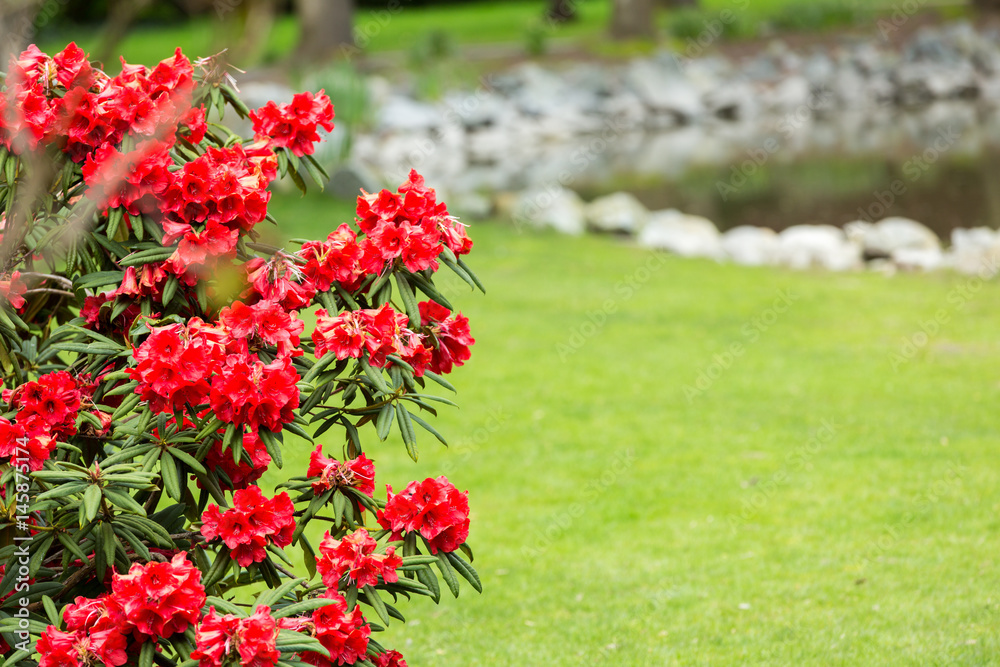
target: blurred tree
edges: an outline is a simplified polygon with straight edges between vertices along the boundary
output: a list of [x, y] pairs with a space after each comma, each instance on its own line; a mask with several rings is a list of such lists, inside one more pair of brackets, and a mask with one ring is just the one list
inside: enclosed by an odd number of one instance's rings
[[5, 70], [10, 56], [19, 54], [32, 40], [36, 31], [36, 19], [43, 0], [0, 0], [0, 64], [0, 69]]
[[654, 18], [655, 0], [612, 0], [613, 4], [612, 11], [611, 34], [614, 39], [653, 39], [656, 35], [656, 28]]
[[235, 37], [230, 43], [228, 60], [237, 66], [242, 67], [254, 64], [262, 55], [275, 20], [278, 9], [278, 0], [243, 0], [237, 3], [230, 0], [220, 0], [234, 6], [234, 16], [229, 20], [235, 23]]
[[319, 62], [334, 56], [342, 46], [354, 50], [355, 44], [353, 33], [353, 15], [354, 5], [353, 0], [296, 0], [295, 5], [300, 28], [300, 38], [295, 55], [298, 62]]
[[576, 0], [550, 0], [549, 6], [546, 12], [546, 16], [552, 23], [562, 23], [571, 22], [577, 20]]
[[153, 0], [110, 0], [107, 18], [105, 22], [100, 45], [95, 54], [96, 59], [105, 63], [117, 59], [118, 47], [126, 32], [138, 16], [153, 4]]
[[975, 8], [987, 11], [1000, 11], [1000, 0], [973, 0], [973, 4]]

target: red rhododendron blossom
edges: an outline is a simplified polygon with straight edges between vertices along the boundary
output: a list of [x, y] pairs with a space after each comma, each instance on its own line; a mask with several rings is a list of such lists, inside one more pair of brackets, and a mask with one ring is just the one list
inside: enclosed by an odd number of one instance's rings
[[20, 278], [20, 272], [15, 270], [9, 275], [0, 277], [0, 298], [5, 299], [15, 310], [20, 311], [24, 308], [25, 302], [23, 295], [27, 290], [27, 286]]
[[289, 357], [280, 357], [265, 365], [254, 353], [229, 354], [219, 369], [219, 373], [211, 379], [210, 405], [217, 417], [225, 422], [249, 426], [252, 431], [256, 431], [262, 426], [273, 432], [279, 432], [284, 424], [293, 420], [293, 411], [299, 405], [299, 391], [297, 384], [300, 378]]
[[[212, 469], [223, 472], [230, 482], [229, 489], [244, 489], [260, 479], [266, 471], [272, 460], [263, 442], [256, 433], [245, 433], [243, 439], [243, 455], [239, 463], [235, 463], [232, 450], [222, 451], [222, 441], [216, 440], [206, 456], [205, 461], [206, 468]], [[226, 486], [225, 479], [220, 478], [221, 485]]]
[[359, 588], [378, 585], [380, 576], [387, 584], [399, 581], [396, 569], [402, 565], [402, 558], [396, 555], [394, 547], [388, 547], [385, 554], [375, 554], [377, 543], [363, 527], [336, 541], [327, 531], [319, 546], [320, 554], [317, 558], [317, 570], [320, 574], [325, 585], [332, 589], [337, 589], [340, 579], [345, 575]]
[[29, 471], [37, 471], [42, 469], [45, 461], [49, 459], [57, 444], [55, 439], [43, 430], [29, 434], [22, 425], [13, 423], [0, 416], [0, 459], [9, 459], [17, 468], [27, 464]]
[[363, 454], [353, 459], [343, 462], [322, 455], [322, 445], [317, 445], [316, 451], [311, 452], [307, 476], [311, 478], [319, 478], [312, 482], [313, 492], [318, 495], [329, 489], [337, 487], [351, 487], [356, 488], [362, 493], [373, 498], [375, 472], [373, 462]]
[[40, 656], [38, 667], [88, 667], [92, 665], [102, 664], [108, 667], [118, 667], [125, 664], [128, 659], [126, 652], [126, 637], [117, 630], [63, 632], [50, 625], [40, 636], [35, 648]]
[[421, 316], [421, 327], [429, 327], [436, 344], [433, 348], [429, 367], [431, 371], [440, 374], [449, 374], [454, 366], [461, 366], [472, 356], [469, 347], [475, 343], [470, 331], [468, 318], [459, 313], [454, 315], [445, 307], [432, 301], [425, 301], [418, 304]]
[[317, 132], [317, 127], [321, 127], [328, 132], [333, 129], [334, 108], [329, 98], [322, 89], [315, 96], [307, 91], [295, 95], [290, 103], [279, 105], [271, 101], [264, 106], [250, 113], [256, 138], [267, 140], [270, 147], [286, 147], [297, 156], [311, 155], [314, 151], [314, 145], [322, 139]]
[[229, 614], [221, 616], [217, 614], [214, 607], [210, 607], [209, 611], [202, 620], [196, 632], [196, 650], [191, 653], [191, 659], [199, 661], [200, 667], [219, 667], [231, 660], [238, 660], [240, 664], [252, 667], [273, 667], [280, 658], [280, 653], [275, 646], [279, 630], [278, 623], [270, 616], [270, 607], [264, 606], [256, 609], [249, 618], [241, 618]]
[[256, 257], [242, 265], [246, 282], [249, 286], [241, 295], [248, 305], [260, 300], [270, 300], [279, 303], [287, 310], [297, 310], [309, 305], [316, 293], [316, 288], [310, 283], [303, 284], [304, 273], [291, 258], [281, 253], [276, 253], [269, 261]]
[[149, 336], [135, 351], [136, 367], [127, 370], [130, 376], [140, 383], [136, 390], [144, 400], [148, 401], [154, 412], [173, 412], [186, 404], [197, 405], [206, 402], [210, 391], [209, 378], [222, 364], [224, 357], [224, 348], [220, 340], [221, 334], [208, 327], [198, 318], [193, 318], [186, 328], [182, 323], [153, 328]]
[[232, 305], [222, 309], [219, 316], [219, 324], [227, 330], [234, 339], [249, 338], [267, 345], [277, 346], [279, 355], [299, 356], [301, 350], [296, 353], [300, 340], [300, 335], [304, 328], [304, 322], [299, 320], [296, 313], [288, 311], [277, 302], [269, 300], [261, 300], [252, 305], [246, 305], [236, 300]]
[[[158, 198], [162, 195], [174, 178], [169, 169], [174, 163], [169, 153], [172, 146], [168, 141], [148, 140], [140, 143], [132, 152], [123, 155], [112, 145], [104, 144], [88, 156], [82, 168], [84, 182], [89, 186], [88, 197], [106, 208], [116, 208], [122, 206], [133, 216], [158, 210]], [[122, 225], [131, 224], [123, 220]]]
[[54, 436], [70, 436], [77, 433], [76, 420], [84, 393], [79, 383], [67, 371], [59, 371], [40, 376], [37, 381], [24, 383], [13, 390], [5, 390], [2, 395], [4, 401], [17, 411], [15, 419], [30, 434], [50, 434]]
[[314, 287], [320, 291], [328, 291], [334, 281], [350, 287], [360, 275], [360, 262], [362, 255], [355, 232], [346, 224], [342, 224], [339, 228], [330, 233], [325, 241], [307, 241], [296, 255], [307, 261], [302, 271]]
[[378, 514], [378, 523], [395, 534], [417, 531], [428, 540], [432, 553], [456, 551], [466, 540], [469, 532], [469, 515], [468, 492], [461, 492], [443, 476], [409, 483], [402, 493], [394, 496], [391, 486], [387, 485], [387, 501], [385, 509]]
[[468, 253], [472, 243], [467, 237], [464, 229], [448, 212], [443, 202], [437, 202], [435, 190], [425, 186], [423, 177], [411, 169], [408, 181], [395, 193], [383, 189], [377, 194], [364, 194], [358, 198], [356, 211], [358, 225], [366, 237], [361, 244], [362, 255], [361, 268], [366, 273], [381, 274], [388, 263], [399, 262], [412, 272], [438, 268], [437, 258], [446, 246], [457, 254]]
[[231, 551], [231, 557], [243, 568], [266, 559], [266, 545], [272, 544], [280, 548], [290, 544], [295, 528], [293, 503], [287, 493], [282, 493], [271, 499], [265, 498], [257, 486], [234, 491], [233, 508], [221, 511], [218, 505], [210, 505], [203, 514], [201, 533], [208, 540], [221, 539]]
[[126, 634], [132, 631], [128, 624], [121, 608], [110, 595], [105, 594], [95, 599], [77, 597], [74, 602], [66, 606], [62, 616], [68, 631], [101, 631], [109, 629], [116, 629]]
[[321, 357], [329, 351], [333, 352], [338, 359], [358, 358], [366, 354], [371, 365], [379, 368], [386, 367], [388, 354], [405, 356], [411, 353], [409, 347], [414, 333], [405, 328], [408, 319], [406, 315], [395, 311], [389, 304], [385, 304], [379, 309], [366, 309], [355, 311], [346, 311], [335, 317], [330, 317], [324, 308], [317, 311], [317, 324], [312, 336], [317, 357]]
[[318, 598], [336, 600], [335, 604], [328, 605], [314, 610], [311, 623], [299, 621], [281, 625], [284, 627], [300, 626], [300, 630], [307, 629], [327, 650], [331, 657], [327, 658], [319, 653], [308, 651], [301, 653], [301, 660], [317, 667], [332, 667], [342, 665], [350, 665], [365, 657], [367, 651], [371, 629], [367, 624], [358, 605], [348, 613], [346, 600], [335, 590], [328, 590]]
[[191, 625], [195, 625], [201, 616], [201, 609], [206, 600], [205, 590], [201, 583], [201, 571], [187, 560], [186, 551], [173, 556], [172, 560], [166, 563], [152, 562], [142, 565], [136, 562], [125, 576], [115, 572], [112, 579], [112, 594], [115, 601], [121, 608], [127, 622], [134, 627], [137, 636], [167, 639], [176, 633], [183, 632]]
[[395, 650], [391, 650], [379, 654], [372, 659], [373, 664], [377, 667], [409, 667], [403, 658], [402, 654]]

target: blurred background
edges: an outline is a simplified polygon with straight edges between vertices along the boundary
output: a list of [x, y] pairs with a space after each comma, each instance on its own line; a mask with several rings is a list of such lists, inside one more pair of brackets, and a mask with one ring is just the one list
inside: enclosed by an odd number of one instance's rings
[[[485, 297], [444, 276], [448, 297], [470, 318], [476, 342], [471, 361], [452, 375], [462, 409], [443, 412], [437, 426], [451, 446], [421, 440], [420, 464], [410, 463], [400, 441], [371, 442], [380, 487], [444, 473], [471, 497], [473, 547], [486, 592], [441, 603], [403, 605], [412, 622], [390, 628], [386, 644], [401, 649], [411, 665], [663, 665], [684, 664], [855, 665], [1000, 664], [1000, 488], [993, 409], [1000, 398], [997, 271], [1000, 218], [1000, 2], [958, 0], [521, 0], [486, 2], [415, 0], [0, 0], [0, 49], [14, 53], [32, 41], [51, 54], [74, 40], [115, 74], [119, 57], [151, 66], [180, 47], [192, 58], [224, 52], [249, 107], [323, 87], [335, 103], [337, 127], [317, 151], [333, 178], [323, 193], [276, 189], [270, 209], [280, 222], [272, 238], [321, 237], [352, 217], [358, 189], [396, 188], [415, 167], [469, 227], [476, 246], [469, 260], [488, 288]], [[305, 444], [264, 480], [272, 485], [305, 469]]]

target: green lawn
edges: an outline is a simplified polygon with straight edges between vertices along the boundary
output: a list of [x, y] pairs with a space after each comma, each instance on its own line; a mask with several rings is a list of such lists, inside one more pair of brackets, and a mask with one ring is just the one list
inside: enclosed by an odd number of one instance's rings
[[[488, 295], [457, 293], [455, 300], [470, 318], [477, 341], [471, 361], [452, 375], [461, 408], [443, 413], [436, 425], [454, 441], [450, 450], [423, 436], [420, 464], [409, 462], [399, 440], [379, 444], [372, 430], [367, 436], [380, 487], [444, 472], [470, 496], [473, 512], [472, 543], [486, 591], [480, 596], [468, 587], [438, 607], [423, 599], [401, 606], [415, 622], [390, 628], [385, 642], [404, 652], [411, 665], [973, 665], [1000, 664], [1000, 474], [993, 407], [1000, 396], [1000, 337], [997, 326], [1000, 286], [951, 275], [828, 274], [744, 268], [650, 254], [606, 238], [521, 234], [499, 224], [472, 227], [476, 246], [470, 260], [488, 287]], [[276, 198], [271, 208], [295, 235], [321, 236], [349, 214], [349, 207], [325, 199]], [[302, 448], [270, 482], [305, 470], [306, 451]]]
[[[408, 51], [425, 42], [432, 33], [446, 34], [449, 42], [456, 45], [481, 44], [526, 44], [529, 32], [540, 24], [547, 3], [542, 0], [485, 1], [426, 7], [411, 7], [403, 0], [395, 12], [359, 9], [354, 17], [359, 46], [367, 52]], [[118, 48], [129, 62], [152, 64], [168, 56], [178, 45], [191, 57], [215, 53], [224, 48], [225, 35], [213, 17], [209, 16], [182, 23], [164, 24], [140, 24], [133, 27]], [[735, 20], [721, 14], [728, 9], [739, 22], [751, 24], [764, 20], [787, 21], [788, 8], [800, 7], [808, 16], [803, 27], [823, 27], [825, 19], [817, 14], [817, 0], [702, 0], [704, 15], [693, 19], [693, 35], [698, 36], [721, 17], [727, 22]], [[574, 41], [587, 48], [598, 48], [605, 42], [611, 4], [609, 0], [579, 0], [579, 21], [562, 26], [548, 26], [544, 34], [551, 40]], [[96, 50], [100, 42], [100, 26], [74, 26], [44, 29], [39, 40], [42, 49], [54, 53], [72, 39], [89, 51]], [[291, 52], [298, 38], [298, 27], [293, 17], [287, 16], [278, 20], [263, 50], [264, 60], [271, 61], [281, 59]], [[883, 5], [891, 11], [896, 5], [888, 0], [871, 3], [844, 0], [844, 4], [870, 9], [875, 5]], [[659, 17], [664, 38], [675, 13], [661, 10]], [[827, 8], [832, 0], [823, 0], [819, 4]]]

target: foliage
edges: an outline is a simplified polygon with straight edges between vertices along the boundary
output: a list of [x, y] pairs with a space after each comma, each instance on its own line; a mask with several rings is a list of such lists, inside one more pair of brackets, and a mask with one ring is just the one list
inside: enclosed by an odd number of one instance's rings
[[[297, 253], [260, 243], [258, 225], [270, 221], [268, 184], [285, 176], [306, 192], [306, 176], [320, 186], [327, 176], [312, 156], [321, 129], [332, 130], [333, 106], [323, 91], [251, 111], [241, 102], [225, 70], [210, 58], [192, 62], [179, 51], [153, 68], [125, 64], [114, 78], [92, 65], [74, 43], [51, 58], [32, 46], [10, 65], [0, 103], [0, 200], [4, 212], [0, 259], [0, 358], [5, 386], [0, 423], [0, 563], [0, 638], [7, 664], [218, 665], [235, 661], [262, 665], [406, 665], [369, 635], [404, 617], [397, 604], [416, 595], [440, 601], [443, 585], [457, 597], [461, 578], [481, 590], [468, 545], [468, 498], [442, 476], [412, 482], [383, 502], [375, 497], [376, 468], [366, 456], [361, 432], [371, 427], [382, 441], [397, 427], [409, 456], [416, 461], [418, 429], [445, 440], [426, 419], [452, 402], [428, 392], [428, 381], [453, 391], [443, 376], [469, 358], [469, 323], [435, 286], [434, 273], [442, 263], [474, 289], [482, 286], [462, 258], [473, 246], [462, 227], [415, 171], [399, 189], [358, 197], [356, 227], [343, 223], [321, 241], [301, 240]], [[311, 442], [308, 468], [285, 472], [281, 493], [267, 498], [255, 483], [271, 467], [282, 468], [291, 436]], [[254, 137], [246, 140], [209, 119], [228, 110], [253, 122]], [[323, 522], [327, 532], [316, 546], [304, 534], [311, 522]], [[309, 341], [300, 316], [315, 306], [318, 324]], [[291, 547], [301, 552], [306, 576], [298, 577]]]

